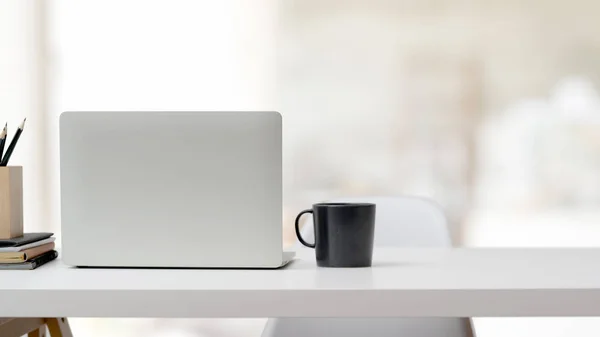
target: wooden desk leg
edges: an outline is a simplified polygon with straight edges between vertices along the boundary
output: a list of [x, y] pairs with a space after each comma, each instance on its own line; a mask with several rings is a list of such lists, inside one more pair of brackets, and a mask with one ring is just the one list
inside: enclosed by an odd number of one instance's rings
[[28, 333], [28, 337], [46, 337], [46, 325], [43, 325], [37, 329]]
[[5, 337], [17, 337], [25, 335], [35, 331], [41, 330], [45, 331], [45, 320], [41, 318], [0, 318], [0, 336]]
[[73, 337], [67, 318], [63, 317], [59, 318], [46, 318], [46, 324], [48, 327], [50, 333], [50, 337]]

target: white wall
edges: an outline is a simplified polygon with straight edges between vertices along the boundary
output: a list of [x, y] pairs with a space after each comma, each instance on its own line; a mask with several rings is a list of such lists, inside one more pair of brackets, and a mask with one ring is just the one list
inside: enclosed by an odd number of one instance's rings
[[47, 182], [44, 176], [49, 168], [45, 159], [44, 142], [46, 133], [45, 124], [45, 102], [44, 51], [42, 35], [43, 23], [43, 9], [39, 1], [25, 0], [21, 1], [0, 1], [0, 128], [8, 121], [9, 142], [22, 120], [27, 117], [26, 127], [8, 165], [23, 165], [24, 178], [24, 231], [32, 232], [52, 229], [48, 216]]

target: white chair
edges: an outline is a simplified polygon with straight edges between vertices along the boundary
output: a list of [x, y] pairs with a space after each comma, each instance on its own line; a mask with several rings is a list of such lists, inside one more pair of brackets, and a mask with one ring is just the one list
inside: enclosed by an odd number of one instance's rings
[[[264, 337], [323, 337], [327, 336], [336, 337], [357, 337], [361, 336], [380, 337], [402, 336], [411, 337], [471, 337], [475, 336], [470, 318], [270, 318], [267, 323], [262, 335]], [[332, 200], [334, 202], [368, 202], [376, 204], [375, 247], [448, 247], [452, 245], [445, 217], [442, 210], [434, 203], [425, 199], [413, 197], [357, 197]], [[312, 219], [302, 229], [303, 236], [307, 242], [311, 242], [315, 239]]]

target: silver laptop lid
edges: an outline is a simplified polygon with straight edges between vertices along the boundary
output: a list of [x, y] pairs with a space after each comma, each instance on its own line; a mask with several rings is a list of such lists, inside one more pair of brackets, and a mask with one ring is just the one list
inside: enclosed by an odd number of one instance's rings
[[64, 112], [60, 118], [60, 147], [63, 260], [68, 264], [82, 266], [222, 267], [271, 267], [280, 265], [282, 257], [282, 157], [281, 116], [276, 112]]

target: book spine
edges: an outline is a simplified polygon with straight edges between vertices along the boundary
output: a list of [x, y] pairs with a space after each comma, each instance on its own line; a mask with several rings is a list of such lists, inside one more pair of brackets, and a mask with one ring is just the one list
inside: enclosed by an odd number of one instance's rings
[[42, 258], [37, 258], [31, 261], [32, 265], [32, 269], [36, 269], [36, 268], [49, 262], [57, 258], [58, 254], [58, 252], [54, 251], [52, 251], [52, 253], [45, 256], [42, 256]]

